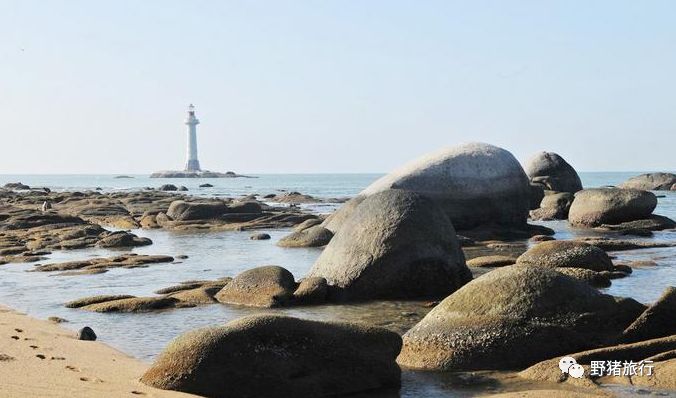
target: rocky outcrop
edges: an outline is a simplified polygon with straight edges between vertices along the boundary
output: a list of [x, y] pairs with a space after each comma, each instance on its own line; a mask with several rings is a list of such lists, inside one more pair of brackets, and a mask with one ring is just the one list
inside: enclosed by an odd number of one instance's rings
[[80, 308], [89, 305], [96, 304], [109, 301], [133, 298], [136, 296], [128, 295], [99, 295], [95, 296], [87, 297], [71, 301], [65, 304], [65, 307], [70, 308]]
[[309, 272], [309, 277], [324, 277], [337, 291], [337, 298], [345, 300], [383, 299], [429, 297], [443, 297], [471, 280], [471, 274], [465, 263], [453, 226], [441, 208], [428, 198], [404, 190], [386, 190], [367, 197], [355, 210], [326, 247]]
[[[642, 360], [654, 357], [660, 354], [676, 350], [676, 336], [669, 336], [663, 338], [648, 340], [630, 344], [625, 344], [615, 345], [579, 352], [570, 351], [564, 355], [573, 357], [577, 363], [585, 366], [585, 377], [588, 377], [590, 368], [589, 367], [591, 361], [607, 361], [610, 357], [614, 361], [633, 361], [635, 364]], [[558, 366], [560, 358], [556, 357], [538, 363], [520, 372], [518, 376], [528, 379], [541, 381], [560, 382], [567, 378], [562, 374]], [[634, 380], [649, 378], [638, 376]]]
[[290, 301], [296, 288], [296, 284], [293, 275], [287, 270], [278, 266], [264, 266], [245, 271], [233, 278], [231, 282], [218, 292], [215, 297], [218, 301], [222, 303], [271, 308], [287, 305]]
[[649, 218], [658, 203], [655, 195], [650, 192], [630, 189], [612, 188], [596, 188], [581, 191], [577, 193], [569, 211], [569, 221], [573, 226], [584, 227], [596, 227], [606, 224], [617, 224], [625, 222]]
[[404, 344], [398, 361], [402, 366], [419, 369], [440, 370], [517, 369], [563, 354], [601, 346], [614, 339], [643, 310], [643, 306], [631, 299], [618, 299], [600, 293], [586, 283], [562, 274], [551, 269], [526, 266], [507, 266], [489, 272], [469, 283], [439, 303], [426, 317], [403, 336]]
[[567, 192], [547, 192], [541, 202], [539, 208], [530, 211], [530, 218], [533, 220], [555, 220], [560, 219], [564, 220], [568, 218], [569, 209], [574, 199], [574, 194]]
[[676, 242], [670, 241], [650, 241], [634, 239], [619, 239], [600, 237], [588, 237], [584, 238], [580, 238], [576, 241], [587, 243], [600, 248], [605, 251], [619, 251], [651, 248], [672, 247], [676, 247]]
[[553, 191], [574, 193], [578, 191], [582, 190], [582, 184], [578, 174], [573, 167], [569, 164], [559, 155], [554, 152], [542, 152], [536, 153], [528, 162], [525, 170], [531, 182], [542, 185], [545, 189]]
[[421, 194], [434, 200], [448, 216], [456, 229], [461, 230], [470, 229], [483, 224], [491, 223], [509, 226], [522, 226], [526, 223], [530, 202], [530, 189], [527, 176], [518, 162], [511, 153], [501, 148], [482, 143], [472, 143], [444, 149], [419, 158], [383, 177], [366, 188], [360, 195], [368, 196], [390, 189], [404, 190]]
[[121, 268], [134, 268], [145, 267], [150, 264], [169, 263], [174, 261], [174, 257], [162, 255], [139, 255], [132, 253], [108, 258], [100, 257], [83, 260], [72, 261], [60, 263], [53, 263], [42, 265], [36, 265], [33, 271], [43, 272], [64, 271], [102, 269]]
[[676, 185], [676, 174], [670, 173], [647, 173], [629, 179], [620, 185], [621, 188], [644, 190], [673, 190], [674, 185]]
[[169, 344], [141, 379], [143, 383], [158, 388], [185, 392], [207, 397], [320, 397], [342, 395], [399, 387], [401, 371], [394, 361], [401, 346], [401, 339], [397, 334], [380, 328], [346, 323], [327, 323], [273, 315], [255, 315], [232, 321], [223, 326], [200, 329], [183, 334]]
[[583, 242], [575, 241], [569, 241], [555, 240], [542, 242], [537, 244], [521, 255], [517, 260], [517, 265], [524, 265], [550, 268], [565, 267], [582, 268], [594, 271], [612, 271], [614, 267], [611, 259], [602, 249]]
[[219, 218], [219, 217], [228, 212], [228, 207], [223, 201], [197, 202], [187, 202], [182, 200], [178, 200], [171, 203], [166, 213], [170, 218], [177, 221], [198, 220]]
[[320, 225], [316, 225], [305, 229], [289, 234], [278, 241], [277, 245], [283, 247], [319, 247], [324, 246], [329, 243], [333, 236], [333, 233]]
[[676, 335], [676, 287], [668, 287], [657, 301], [653, 304], [630, 325], [623, 333], [623, 340], [627, 342], [634, 342], [672, 335]]
[[150, 178], [259, 178], [257, 177], [237, 174], [231, 171], [225, 172], [226, 173], [218, 172], [214, 172], [206, 170], [198, 171], [177, 171], [168, 170], [164, 171], [153, 172], [150, 176]]
[[95, 244], [97, 247], [108, 248], [131, 247], [151, 245], [153, 240], [143, 237], [138, 237], [137, 235], [124, 231], [117, 231], [115, 232], [110, 232], [103, 235]]
[[516, 264], [516, 259], [515, 257], [500, 255], [490, 255], [488, 256], [484, 256], [476, 257], [471, 259], [466, 262], [468, 266], [473, 267], [499, 267]]
[[127, 312], [131, 313], [142, 312], [148, 312], [156, 310], [171, 308], [175, 307], [179, 303], [177, 299], [169, 297], [133, 297], [128, 298], [109, 300], [87, 305], [80, 307], [81, 309], [89, 311], [106, 313], [111, 312]]

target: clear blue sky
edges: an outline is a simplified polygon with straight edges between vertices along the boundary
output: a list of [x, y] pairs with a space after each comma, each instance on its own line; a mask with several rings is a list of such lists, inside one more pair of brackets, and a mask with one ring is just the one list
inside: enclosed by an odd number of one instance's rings
[[676, 2], [672, 1], [194, 1], [0, 1], [0, 173], [141, 173], [183, 167], [185, 149], [184, 114], [187, 103], [195, 103], [202, 123], [198, 130], [200, 159], [205, 169], [244, 172], [384, 172], [422, 153], [466, 141], [485, 141], [508, 149], [523, 161], [539, 149], [559, 152], [579, 170], [676, 170]]

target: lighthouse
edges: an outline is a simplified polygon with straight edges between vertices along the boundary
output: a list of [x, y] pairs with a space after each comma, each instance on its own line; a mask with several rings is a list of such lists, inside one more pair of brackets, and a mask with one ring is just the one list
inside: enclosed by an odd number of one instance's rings
[[196, 127], [199, 123], [199, 121], [195, 115], [195, 108], [193, 104], [190, 104], [188, 108], [188, 113], [185, 122], [187, 126], [187, 151], [185, 171], [196, 172], [201, 171], [197, 153], [197, 146]]

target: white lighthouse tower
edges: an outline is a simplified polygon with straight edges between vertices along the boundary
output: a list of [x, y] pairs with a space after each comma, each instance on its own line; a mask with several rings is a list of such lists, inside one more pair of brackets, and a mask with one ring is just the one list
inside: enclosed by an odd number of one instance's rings
[[200, 123], [195, 114], [195, 108], [193, 104], [190, 104], [188, 108], [188, 112], [185, 123], [188, 127], [187, 132], [187, 158], [185, 167], [185, 171], [195, 172], [197, 171], [201, 171], [197, 153], [197, 147], [196, 126]]

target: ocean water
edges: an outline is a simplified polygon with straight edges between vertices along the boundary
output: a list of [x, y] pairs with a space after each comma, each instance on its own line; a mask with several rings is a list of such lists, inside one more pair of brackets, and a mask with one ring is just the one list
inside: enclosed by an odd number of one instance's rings
[[[51, 273], [26, 272], [33, 268], [33, 264], [11, 264], [0, 266], [0, 302], [36, 317], [60, 316], [71, 321], [62, 325], [75, 330], [85, 325], [91, 326], [98, 334], [100, 340], [144, 361], [151, 361], [171, 339], [186, 331], [208, 325], [222, 324], [241, 316], [266, 310], [218, 304], [143, 314], [100, 314], [62, 307], [63, 303], [81, 297], [102, 294], [117, 294], [152, 295], [155, 290], [192, 279], [214, 279], [225, 276], [232, 276], [256, 266], [274, 264], [287, 268], [299, 279], [305, 275], [322, 250], [314, 248], [279, 248], [276, 243], [288, 230], [264, 230], [273, 237], [267, 241], [251, 241], [248, 232], [176, 232], [160, 230], [138, 230], [133, 232], [153, 239], [154, 245], [133, 249], [135, 253], [152, 254], [187, 255], [180, 263], [152, 265], [148, 268], [115, 269], [103, 274], [59, 277]], [[85, 190], [99, 187], [106, 191], [139, 189], [169, 183], [187, 186], [193, 195], [234, 197], [254, 193], [263, 195], [283, 190], [300, 192], [323, 198], [352, 197], [377, 178], [379, 174], [337, 174], [333, 175], [262, 175], [249, 179], [150, 179], [145, 175], [127, 179], [117, 179], [112, 176], [68, 175], [0, 175], [0, 184], [19, 181], [32, 186], [45, 186], [55, 190]], [[395, 301], [282, 309], [273, 311], [311, 319], [364, 321], [392, 328], [402, 332], [422, 318], [428, 310], [419, 303]], [[638, 250], [614, 253], [616, 262], [635, 260], [652, 260], [658, 265], [636, 269], [630, 277], [613, 281], [613, 285], [604, 291], [611, 294], [632, 297], [646, 304], [654, 301], [666, 287], [676, 285], [676, 248]], [[404, 372], [402, 390], [394, 396], [410, 397], [423, 396], [473, 396], [490, 391], [499, 391], [500, 387], [492, 384], [467, 383], [453, 374]], [[615, 185], [638, 173], [580, 173], [585, 187]], [[116, 250], [94, 248], [53, 253], [45, 263], [119, 254]], [[657, 213], [676, 219], [676, 192], [659, 192]], [[563, 239], [583, 235], [590, 235], [589, 231], [572, 230], [562, 221], [541, 223], [556, 229], [556, 238]], [[308, 206], [313, 211], [326, 214], [338, 206], [335, 202]], [[657, 232], [653, 239], [676, 241], [676, 231]], [[214, 184], [214, 188], [198, 188], [204, 182]]]

